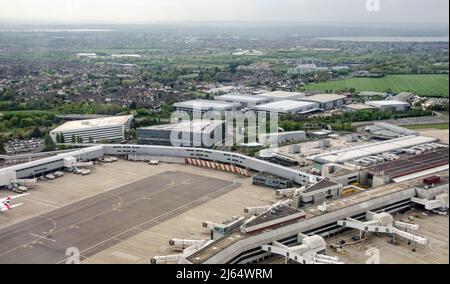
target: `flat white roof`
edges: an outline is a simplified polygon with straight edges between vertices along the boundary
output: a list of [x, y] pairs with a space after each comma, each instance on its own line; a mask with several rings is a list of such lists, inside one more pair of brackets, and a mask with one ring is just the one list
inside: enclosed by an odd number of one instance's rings
[[185, 121], [178, 123], [159, 125], [140, 128], [141, 129], [157, 130], [180, 131], [189, 131], [194, 132], [209, 133], [213, 131], [218, 127], [221, 127], [225, 121], [221, 121], [213, 120], [214, 121], [206, 120], [194, 120], [192, 121]]
[[271, 92], [259, 94], [259, 96], [274, 98], [281, 99], [285, 99], [296, 98], [300, 97], [305, 96], [305, 94], [300, 92], [294, 92], [278, 91], [275, 91]]
[[212, 100], [188, 100], [190, 101], [186, 101], [175, 103], [174, 106], [180, 108], [196, 109], [205, 110], [209, 110], [207, 109], [214, 110], [225, 110], [234, 108], [240, 106], [239, 104], [234, 103], [230, 103]]
[[352, 160], [372, 155], [393, 151], [404, 148], [407, 148], [422, 144], [435, 142], [437, 140], [434, 138], [427, 137], [421, 136], [407, 136], [403, 137], [386, 141], [365, 145], [355, 147], [326, 153], [310, 156], [307, 158], [321, 163], [343, 163]]
[[114, 116], [83, 120], [70, 121], [65, 123], [62, 125], [51, 131], [52, 133], [57, 132], [61, 132], [75, 130], [79, 130], [91, 128], [105, 127], [108, 126], [122, 125], [129, 121], [129, 120], [133, 118], [133, 115], [128, 115], [124, 116]]
[[316, 94], [318, 95], [313, 95], [301, 98], [300, 100], [317, 102], [319, 103], [323, 103], [332, 102], [338, 100], [346, 99], [346, 96], [334, 94]]
[[388, 100], [384, 101], [370, 101], [366, 102], [366, 104], [376, 106], [392, 106], [401, 105], [405, 105], [409, 106], [409, 104], [405, 102], [392, 100]]
[[357, 103], [359, 104], [353, 104], [347, 105], [344, 107], [348, 109], [359, 110], [373, 109], [376, 107], [367, 104], [363, 104]]
[[283, 101], [279, 101], [260, 105], [253, 107], [253, 109], [263, 111], [268, 111], [284, 113], [291, 112], [299, 110], [310, 107], [314, 108], [318, 108], [319, 107], [316, 103], [310, 102], [301, 101], [285, 100], [281, 100]]
[[271, 100], [272, 99], [267, 97], [256, 95], [241, 95], [225, 94], [227, 95], [217, 96], [216, 95], [215, 100], [224, 101], [241, 102], [246, 103], [250, 103], [267, 102]]
[[261, 136], [270, 137], [274, 137], [286, 135], [304, 134], [306, 134], [306, 132], [304, 131], [289, 131], [287, 132], [270, 133], [262, 134], [259, 135]]

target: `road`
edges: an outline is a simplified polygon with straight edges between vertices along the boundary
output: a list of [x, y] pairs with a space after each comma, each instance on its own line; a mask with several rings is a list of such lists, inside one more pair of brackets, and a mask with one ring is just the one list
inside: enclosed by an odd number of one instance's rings
[[432, 124], [442, 124], [449, 123], [449, 116], [430, 116], [426, 117], [415, 117], [405, 118], [386, 120], [373, 121], [361, 122], [354, 122], [351, 124], [355, 127], [359, 127], [364, 126], [371, 125], [375, 122], [383, 122], [401, 126], [415, 125]]

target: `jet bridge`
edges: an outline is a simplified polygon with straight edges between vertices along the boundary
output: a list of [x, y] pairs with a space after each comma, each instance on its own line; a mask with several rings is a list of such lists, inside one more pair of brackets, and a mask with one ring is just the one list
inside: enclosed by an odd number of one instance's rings
[[[363, 222], [350, 218], [343, 220], [338, 221], [337, 224], [344, 227], [351, 228], [355, 229], [360, 231], [361, 238], [363, 232], [390, 234], [394, 238], [398, 235], [412, 242], [417, 244], [424, 245], [428, 244], [428, 239], [420, 236], [415, 235], [409, 232], [400, 229], [398, 228], [407, 229], [411, 228], [417, 230], [419, 227], [415, 226], [401, 222], [393, 222], [393, 217], [389, 214], [384, 212], [382, 213], [376, 214], [372, 212], [368, 212], [367, 215], [369, 221]], [[393, 227], [398, 226], [399, 228]]]
[[286, 264], [288, 260], [290, 260], [302, 264], [343, 264], [338, 257], [334, 257], [328, 256], [322, 254], [326, 249], [326, 244], [323, 238], [317, 235], [311, 236], [307, 236], [299, 233], [298, 238], [300, 245], [289, 247], [281, 243], [275, 241], [270, 245], [264, 245], [260, 248], [264, 251], [286, 257]]

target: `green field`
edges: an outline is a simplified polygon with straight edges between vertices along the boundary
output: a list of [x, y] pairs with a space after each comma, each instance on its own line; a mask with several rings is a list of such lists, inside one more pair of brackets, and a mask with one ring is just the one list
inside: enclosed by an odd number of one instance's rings
[[449, 129], [449, 125], [447, 124], [426, 124], [424, 125], [416, 125], [402, 126], [404, 127], [412, 130], [429, 129], [434, 129], [445, 130]]
[[388, 89], [395, 93], [406, 92], [412, 92], [418, 95], [424, 96], [443, 97], [449, 97], [449, 86], [448, 75], [435, 75], [388, 75], [382, 78], [352, 78], [343, 80], [333, 81], [315, 84], [310, 84], [306, 86], [306, 90], [311, 91], [322, 91], [331, 90], [335, 91], [347, 88], [355, 88], [358, 92], [365, 91], [386, 92]]

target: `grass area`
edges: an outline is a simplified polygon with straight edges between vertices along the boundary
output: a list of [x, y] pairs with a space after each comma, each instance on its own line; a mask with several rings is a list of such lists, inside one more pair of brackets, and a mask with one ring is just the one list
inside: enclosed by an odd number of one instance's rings
[[353, 78], [308, 85], [305, 89], [312, 91], [320, 91], [331, 90], [335, 91], [340, 89], [349, 88], [354, 88], [358, 91], [369, 91], [384, 92], [390, 89], [393, 93], [407, 92], [407, 91], [415, 93], [422, 96], [445, 97], [449, 97], [449, 79], [448, 75], [434, 74], [426, 75], [388, 75], [382, 78]]
[[40, 114], [46, 114], [53, 113], [53, 111], [41, 110], [16, 110], [12, 111], [0, 111], [0, 115], [3, 114], [17, 114], [24, 113], [32, 115], [35, 114], [39, 115]]
[[427, 129], [431, 129], [448, 130], [449, 128], [449, 124], [425, 124], [421, 125], [414, 125], [402, 126], [405, 128], [413, 130]]

